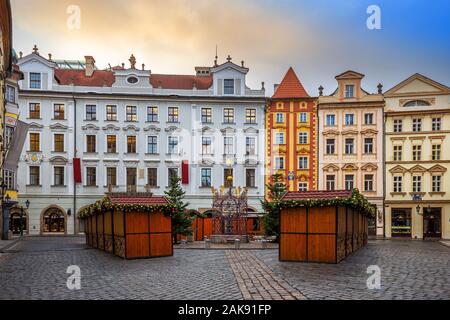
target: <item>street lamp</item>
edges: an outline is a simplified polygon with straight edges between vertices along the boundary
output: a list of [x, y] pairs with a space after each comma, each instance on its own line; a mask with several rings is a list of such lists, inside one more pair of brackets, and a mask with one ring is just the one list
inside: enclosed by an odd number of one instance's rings
[[[23, 225], [24, 208], [25, 207], [21, 206], [20, 224], [20, 231], [21, 237], [23, 237], [24, 223]], [[28, 199], [25, 203], [25, 205], [28, 212], [28, 210], [30, 205], [30, 201]]]

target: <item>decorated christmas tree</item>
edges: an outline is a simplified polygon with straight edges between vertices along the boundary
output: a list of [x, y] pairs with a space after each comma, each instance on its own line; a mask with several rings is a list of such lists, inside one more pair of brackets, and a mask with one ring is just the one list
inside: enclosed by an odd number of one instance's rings
[[278, 241], [279, 235], [279, 218], [280, 212], [279, 207], [279, 203], [281, 199], [286, 193], [286, 188], [282, 174], [274, 174], [271, 178], [270, 182], [267, 186], [268, 193], [266, 198], [262, 202], [262, 206], [265, 213], [264, 217], [264, 221], [266, 236], [275, 236]]

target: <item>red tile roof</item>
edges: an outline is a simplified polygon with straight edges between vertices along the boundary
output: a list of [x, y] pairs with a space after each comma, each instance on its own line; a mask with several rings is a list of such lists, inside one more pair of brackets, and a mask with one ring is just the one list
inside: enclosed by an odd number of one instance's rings
[[141, 194], [134, 195], [120, 194], [112, 194], [108, 196], [110, 200], [113, 204], [126, 205], [124, 204], [146, 205], [167, 205], [168, 203], [167, 199], [164, 197], [157, 197]]
[[172, 75], [156, 74], [152, 74], [150, 78], [150, 82], [154, 88], [159, 88], [160, 86], [164, 89], [177, 89], [192, 90], [195, 82], [197, 89], [204, 90], [208, 89], [212, 86], [213, 82], [212, 76], [207, 76], [201, 77], [190, 75]]
[[310, 97], [306, 91], [301, 83], [292, 67], [288, 71], [281, 83], [276, 90], [272, 99], [302, 98], [306, 98]]
[[352, 191], [312, 191], [310, 192], [289, 192], [281, 199], [284, 201], [298, 201], [310, 199], [319, 200], [325, 200], [338, 198], [343, 199], [347, 199], [352, 197]]
[[115, 81], [115, 77], [113, 73], [109, 71], [98, 70], [94, 71], [92, 77], [87, 77], [84, 70], [60, 69], [55, 69], [55, 77], [60, 85], [73, 85], [77, 86], [100, 87], [106, 86], [111, 87]]

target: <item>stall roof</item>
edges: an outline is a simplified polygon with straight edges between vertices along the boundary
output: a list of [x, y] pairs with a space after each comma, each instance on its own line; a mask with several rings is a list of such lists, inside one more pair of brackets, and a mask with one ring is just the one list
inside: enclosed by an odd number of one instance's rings
[[166, 205], [169, 203], [165, 197], [155, 197], [150, 194], [109, 194], [108, 197], [111, 203], [121, 205], [131, 204], [144, 205]]
[[353, 191], [347, 191], [343, 190], [341, 191], [321, 191], [299, 192], [290, 192], [286, 193], [282, 200], [283, 201], [298, 201], [311, 199], [318, 200], [326, 200], [339, 198], [340, 199], [348, 199], [352, 197]]

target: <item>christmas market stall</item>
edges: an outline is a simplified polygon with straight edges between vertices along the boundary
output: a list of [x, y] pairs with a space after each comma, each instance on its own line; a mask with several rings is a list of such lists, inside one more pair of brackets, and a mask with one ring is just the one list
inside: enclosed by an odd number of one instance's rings
[[173, 256], [172, 225], [171, 213], [173, 209], [165, 197], [154, 197], [148, 193], [141, 194], [107, 194], [104, 199], [80, 211], [79, 218], [85, 220], [85, 232], [88, 245], [126, 259], [134, 259]]
[[324, 191], [302, 192], [289, 192], [280, 201], [280, 248], [279, 257], [280, 261], [293, 261], [337, 264], [367, 244], [368, 238], [368, 219], [375, 214], [375, 209], [358, 190], [352, 191]]

